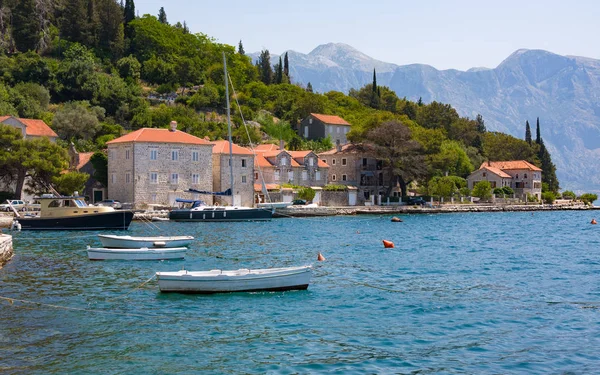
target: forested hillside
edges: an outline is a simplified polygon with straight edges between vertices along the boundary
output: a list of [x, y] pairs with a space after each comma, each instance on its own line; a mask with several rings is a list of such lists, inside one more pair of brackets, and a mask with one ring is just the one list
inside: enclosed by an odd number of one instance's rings
[[[128, 0], [122, 5], [115, 0], [4, 0], [0, 12], [0, 114], [42, 119], [56, 131], [63, 147], [72, 141], [79, 151], [101, 151], [109, 140], [141, 127], [166, 127], [171, 120], [177, 120], [180, 130], [213, 140], [227, 137], [224, 118], [225, 94], [222, 54], [226, 55], [229, 73], [234, 90], [231, 94], [235, 142], [246, 145], [249, 141], [240, 113], [249, 124], [249, 135], [253, 143], [284, 140], [289, 149], [312, 149], [318, 152], [333, 147], [328, 139], [309, 142], [300, 138], [293, 129], [300, 120], [312, 112], [339, 115], [353, 125], [348, 137], [355, 142], [368, 141], [379, 144], [378, 155], [398, 177], [404, 191], [409, 182], [416, 181], [431, 194], [448, 195], [465, 186], [460, 181], [485, 160], [525, 159], [543, 168], [545, 191], [558, 192], [559, 186], [550, 157], [540, 136], [533, 142], [486, 130], [483, 117], [472, 119], [460, 117], [450, 105], [434, 102], [426, 105], [400, 98], [387, 87], [377, 85], [377, 75], [373, 70], [373, 82], [347, 95], [333, 91], [322, 94], [313, 93], [310, 83], [305, 87], [294, 83], [287, 56], [271, 62], [269, 51], [263, 50], [255, 66], [244, 52], [242, 40], [237, 47], [216, 43], [210, 36], [191, 32], [184, 21], [178, 22], [169, 19], [163, 8], [157, 9], [157, 15], [136, 16], [134, 0]], [[0, 161], [6, 168], [0, 178], [15, 179], [9, 156], [0, 156]], [[36, 174], [50, 180], [54, 171], [48, 174]]]

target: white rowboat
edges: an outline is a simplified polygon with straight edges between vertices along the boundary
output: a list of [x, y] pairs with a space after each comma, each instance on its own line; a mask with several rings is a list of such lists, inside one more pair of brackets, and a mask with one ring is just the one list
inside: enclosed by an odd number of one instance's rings
[[184, 259], [187, 249], [186, 247], [164, 248], [133, 248], [129, 249], [123, 248], [92, 248], [88, 246], [87, 251], [89, 260], [156, 260], [179, 259]]
[[213, 293], [234, 292], [301, 290], [308, 288], [312, 272], [312, 266], [262, 269], [251, 270], [247, 269], [230, 270], [190, 271], [184, 270], [173, 272], [156, 272], [160, 292], [200, 293], [209, 294]]
[[111, 235], [97, 234], [104, 248], [140, 248], [144, 247], [149, 248], [155, 248], [178, 247], [187, 246], [194, 240], [194, 236], [159, 236], [141, 237], [127, 236]]

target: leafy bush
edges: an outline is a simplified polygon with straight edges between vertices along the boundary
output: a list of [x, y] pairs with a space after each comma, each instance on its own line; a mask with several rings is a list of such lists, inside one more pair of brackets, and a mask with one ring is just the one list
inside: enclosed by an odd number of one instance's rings
[[580, 196], [579, 197], [580, 200], [587, 204], [590, 204], [598, 199], [598, 196], [595, 194], [589, 193], [585, 193]]
[[537, 202], [538, 200], [537, 196], [529, 193], [527, 193], [526, 198], [527, 198], [527, 202]]
[[503, 196], [505, 193], [503, 189], [498, 187], [493, 189], [493, 194], [499, 197]]
[[473, 196], [478, 197], [481, 199], [487, 199], [491, 198], [491, 194], [492, 190], [491, 185], [489, 181], [479, 181], [474, 187], [472, 193]]
[[565, 199], [569, 199], [573, 200], [576, 199], [576, 194], [574, 192], [570, 191], [566, 191], [562, 193], [562, 198]]
[[552, 192], [551, 191], [547, 191], [542, 193], [542, 201], [547, 204], [553, 204], [556, 199], [556, 195]]
[[511, 196], [514, 194], [514, 190], [509, 186], [504, 186], [502, 189], [504, 193], [505, 194]]
[[348, 188], [344, 185], [340, 185], [330, 184], [329, 185], [325, 185], [323, 188], [324, 191], [343, 191], [347, 189]]
[[316, 193], [312, 188], [308, 187], [302, 187], [299, 191], [298, 193], [298, 197], [307, 201], [312, 201], [312, 198], [313, 200], [316, 194]]

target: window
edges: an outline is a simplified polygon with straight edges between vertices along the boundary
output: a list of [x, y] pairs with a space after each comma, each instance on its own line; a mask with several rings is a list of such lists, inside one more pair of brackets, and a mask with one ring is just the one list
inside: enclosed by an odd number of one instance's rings
[[347, 165], [347, 159], [346, 158], [342, 158], [342, 165], [345, 166]]
[[339, 135], [341, 128], [340, 127], [336, 127], [336, 133], [338, 133]]
[[321, 179], [320, 172], [321, 171], [316, 171], [315, 174], [315, 180], [317, 180], [317, 181]]
[[258, 172], [255, 172], [254, 177], [255, 180], [258, 180], [259, 176]]
[[336, 176], [334, 173], [332, 176], [332, 181], [336, 181]]
[[171, 153], [171, 160], [173, 161], [177, 161], [179, 158], [179, 150], [172, 150]]
[[294, 179], [294, 175], [293, 170], [289, 170], [291, 171], [288, 171], [288, 179], [289, 181], [293, 181]]
[[332, 159], [332, 165], [336, 165], [336, 159]]
[[287, 158], [283, 157], [281, 159], [281, 165], [285, 166], [286, 164], [287, 166]]
[[326, 164], [327, 164], [327, 163], [326, 159], [322, 159], [322, 162]]
[[116, 180], [116, 176], [113, 172], [113, 174], [111, 174], [111, 183], [114, 184], [115, 184]]
[[126, 150], [125, 153], [125, 159], [129, 159], [130, 157], [130, 150]]
[[131, 178], [130, 173], [126, 173], [125, 177], [125, 181], [126, 183], [130, 183]]
[[309, 124], [312, 124], [313, 120], [312, 118], [309, 118]]
[[347, 128], [349, 127], [345, 127], [344, 130], [344, 134], [347, 134], [349, 129]]
[[150, 173], [150, 183], [153, 184], [157, 184], [158, 182], [158, 173], [154, 172]]
[[367, 158], [363, 158], [362, 161], [363, 167], [366, 167], [368, 162]]
[[487, 174], [485, 173], [487, 172], [483, 172], [482, 175], [484, 177], [486, 177]]
[[151, 194], [151, 201], [152, 203], [156, 203], [157, 201], [157, 195], [158, 194], [155, 193]]
[[241, 175], [241, 181], [243, 184], [247, 183], [247, 176], [243, 175], [242, 177]]
[[157, 160], [157, 156], [158, 152], [156, 149], [151, 149], [150, 152], [150, 160]]
[[347, 176], [348, 175], [344, 174], [342, 176], [342, 181], [347, 181]]
[[241, 164], [242, 168], [245, 168], [246, 166], [246, 159], [241, 159]]
[[193, 162], [197, 162], [199, 159], [199, 152], [197, 151], [192, 151], [192, 160]]
[[303, 170], [302, 173], [302, 178], [303, 180], [307, 180], [308, 178], [308, 174], [306, 170]]
[[519, 175], [517, 173], [515, 178], [518, 179], [519, 177]]
[[280, 172], [279, 170], [275, 170], [274, 173], [274, 179], [275, 181], [279, 181], [280, 177]]
[[312, 166], [310, 167], [314, 166], [314, 158], [309, 158], [309, 166]]
[[527, 174], [524, 174], [524, 178], [527, 179]]
[[199, 174], [192, 174], [192, 183], [195, 184], [199, 184]]
[[170, 182], [173, 184], [177, 184], [178, 182], [178, 173], [172, 173], [171, 176]]

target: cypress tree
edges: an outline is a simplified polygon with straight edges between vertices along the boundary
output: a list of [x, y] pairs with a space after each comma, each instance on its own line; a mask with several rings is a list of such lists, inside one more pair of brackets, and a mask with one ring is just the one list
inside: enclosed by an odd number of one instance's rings
[[292, 80], [289, 79], [289, 67], [288, 52], [285, 53], [284, 62], [284, 66], [283, 71], [284, 75], [288, 78], [288, 82]]
[[134, 0], [126, 0], [125, 4], [124, 13], [125, 36], [127, 38], [131, 38], [132, 36], [132, 30], [129, 26], [129, 23], [135, 19], [135, 7]]
[[377, 87], [376, 72], [374, 68], [373, 73], [373, 82], [372, 87], [373, 93], [377, 93]]
[[168, 24], [166, 12], [165, 13], [164, 7], [161, 7], [159, 11], [158, 20], [163, 24]]
[[486, 131], [485, 123], [482, 116], [479, 113], [476, 117], [476, 124], [477, 124], [476, 128], [477, 132], [481, 133], [485, 133]]
[[542, 141], [541, 138], [540, 130], [539, 117], [537, 118], [536, 133], [536, 142], [537, 144], [541, 144]]
[[532, 144], [532, 136], [530, 126], [530, 125], [527, 120], [526, 123], [525, 141], [531, 146]]
[[240, 39], [238, 46], [238, 53], [241, 55], [245, 55], [245, 51], [243, 47], [242, 41]]
[[183, 30], [184, 34], [189, 34], [189, 29], [185, 20], [184, 19], [183, 26]]
[[279, 58], [279, 61], [275, 68], [275, 83], [277, 84], [281, 84], [283, 81], [283, 69], [281, 55]]
[[308, 82], [306, 89], [307, 92], [312, 93], [313, 93], [313, 88], [310, 82]]
[[421, 97], [419, 97], [417, 104], [419, 107], [423, 106], [423, 102]]
[[40, 29], [40, 25], [35, 12], [35, 0], [18, 0], [12, 11], [12, 21], [13, 31], [12, 33], [16, 47], [19, 51], [24, 52], [37, 49], [36, 48], [38, 33]]
[[273, 81], [273, 71], [270, 60], [270, 52], [266, 49], [261, 52], [261, 53], [257, 62], [257, 65], [259, 69], [259, 76], [261, 81], [267, 85], [271, 84]]

